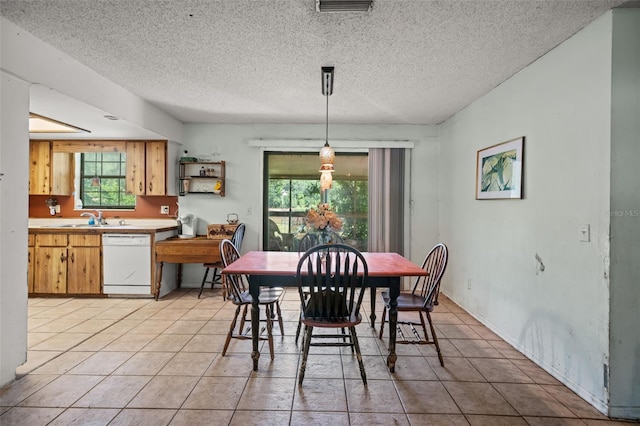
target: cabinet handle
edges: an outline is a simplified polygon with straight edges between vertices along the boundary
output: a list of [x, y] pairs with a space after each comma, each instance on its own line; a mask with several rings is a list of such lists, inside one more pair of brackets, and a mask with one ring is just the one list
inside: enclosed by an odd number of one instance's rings
[[60, 260], [62, 262], [63, 262], [69, 258], [66, 256], [63, 255], [65, 254], [61, 253]]
[[151, 181], [149, 184], [149, 191], [152, 192], [153, 192], [153, 184]]
[[139, 191], [142, 192], [143, 190], [143, 185], [141, 181], [139, 184]]
[[74, 254], [72, 251], [71, 258], [71, 262], [74, 263]]

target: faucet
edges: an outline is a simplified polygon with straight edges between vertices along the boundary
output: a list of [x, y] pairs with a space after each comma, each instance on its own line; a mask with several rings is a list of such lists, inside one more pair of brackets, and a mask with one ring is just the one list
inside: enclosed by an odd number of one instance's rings
[[95, 224], [99, 226], [100, 225], [105, 225], [103, 215], [101, 210], [97, 210], [95, 211], [99, 214], [97, 216], [92, 213], [88, 212], [84, 212], [79, 216], [92, 217], [93, 219]]

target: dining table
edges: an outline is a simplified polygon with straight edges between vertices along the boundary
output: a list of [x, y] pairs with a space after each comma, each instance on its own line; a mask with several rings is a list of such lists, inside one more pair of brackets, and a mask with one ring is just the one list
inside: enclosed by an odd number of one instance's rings
[[[297, 252], [271, 251], [249, 251], [222, 270], [222, 274], [248, 275], [249, 291], [252, 297], [251, 321], [253, 370], [258, 371], [260, 318], [259, 299], [260, 287], [297, 287], [296, 271], [301, 254]], [[387, 361], [387, 366], [390, 372], [394, 373], [397, 356], [396, 352], [397, 300], [400, 293], [402, 277], [426, 276], [427, 272], [422, 268], [398, 253], [386, 252], [362, 252], [368, 267], [368, 275], [365, 285], [371, 289], [371, 326], [375, 327], [375, 301], [377, 288], [388, 288], [390, 300], [389, 305], [389, 343]]]

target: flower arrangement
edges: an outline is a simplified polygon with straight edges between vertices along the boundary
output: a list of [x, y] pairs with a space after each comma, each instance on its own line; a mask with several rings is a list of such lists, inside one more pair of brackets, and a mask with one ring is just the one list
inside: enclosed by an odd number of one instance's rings
[[308, 227], [315, 231], [333, 230], [338, 231], [342, 229], [342, 221], [330, 208], [328, 203], [318, 204], [317, 209], [311, 208], [307, 214], [306, 222]]

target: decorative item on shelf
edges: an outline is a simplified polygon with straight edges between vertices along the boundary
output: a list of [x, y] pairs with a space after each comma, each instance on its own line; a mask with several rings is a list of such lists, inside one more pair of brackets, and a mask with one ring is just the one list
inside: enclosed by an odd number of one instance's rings
[[183, 150], [183, 156], [179, 158], [181, 159], [179, 161], [184, 163], [189, 162], [196, 162], [197, 160], [197, 158], [195, 157], [191, 157], [187, 156], [188, 152], [186, 149], [184, 152]]
[[181, 181], [182, 187], [182, 193], [187, 193], [189, 192], [190, 184], [190, 180], [188, 179], [184, 179]]
[[239, 220], [238, 216], [239, 215], [235, 213], [231, 213], [227, 215], [227, 222], [232, 225], [233, 225], [237, 224]]
[[200, 177], [204, 177], [208, 174], [207, 173], [205, 169], [204, 166], [201, 166], [201, 168], [199, 172]]
[[207, 227], [207, 238], [210, 239], [216, 240], [231, 239], [238, 225], [239, 224], [209, 224]]
[[222, 190], [222, 184], [220, 180], [218, 180], [214, 185], [213, 189], [213, 193], [216, 194], [220, 194]]
[[342, 228], [342, 221], [330, 207], [328, 203], [318, 204], [317, 209], [311, 208], [307, 214], [306, 218], [307, 232], [317, 234], [320, 243], [330, 243], [332, 231], [340, 231]]

